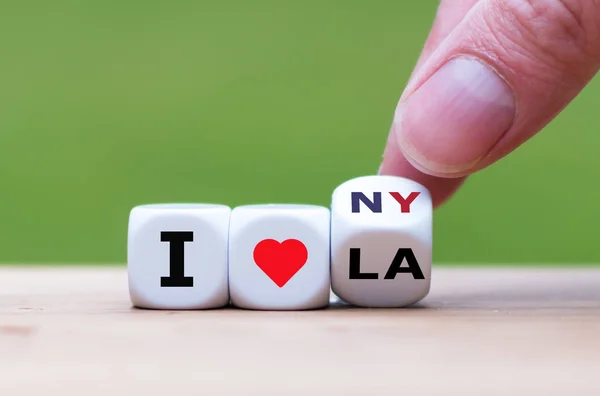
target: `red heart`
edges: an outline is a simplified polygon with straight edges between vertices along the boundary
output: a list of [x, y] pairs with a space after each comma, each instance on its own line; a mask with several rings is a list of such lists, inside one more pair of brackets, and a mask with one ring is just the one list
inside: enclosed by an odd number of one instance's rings
[[276, 284], [281, 288], [305, 265], [308, 257], [308, 253], [304, 244], [298, 240], [294, 239], [290, 239], [286, 240], [281, 243], [272, 239], [265, 239], [258, 243], [255, 248], [253, 254], [254, 261], [261, 270]]

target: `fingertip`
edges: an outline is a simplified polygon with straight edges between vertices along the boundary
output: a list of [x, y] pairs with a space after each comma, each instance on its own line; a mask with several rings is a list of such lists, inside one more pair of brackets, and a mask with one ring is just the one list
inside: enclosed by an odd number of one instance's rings
[[439, 207], [448, 201], [456, 192], [466, 180], [466, 176], [455, 178], [446, 178], [434, 176], [424, 173], [417, 169], [403, 154], [398, 147], [393, 133], [390, 133], [384, 152], [383, 159], [378, 171], [378, 175], [387, 175], [404, 177], [415, 181], [426, 187], [431, 193], [434, 208]]

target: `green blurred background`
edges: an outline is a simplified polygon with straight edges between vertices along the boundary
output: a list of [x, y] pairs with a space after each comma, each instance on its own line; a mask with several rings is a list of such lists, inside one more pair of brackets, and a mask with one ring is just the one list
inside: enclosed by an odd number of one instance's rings
[[[416, 61], [436, 12], [437, 1], [199, 1], [114, 0], [94, 1], [3, 1], [0, 13], [0, 263], [125, 263], [128, 210], [138, 204], [175, 201], [214, 202], [235, 205], [264, 202], [297, 202], [328, 205], [333, 187], [349, 178], [377, 172], [395, 105]], [[598, 261], [596, 229], [600, 190], [594, 183], [600, 167], [596, 121], [600, 87], [595, 79], [574, 103], [533, 140], [496, 165], [471, 178], [452, 201], [435, 213], [434, 260], [438, 263], [589, 263]]]

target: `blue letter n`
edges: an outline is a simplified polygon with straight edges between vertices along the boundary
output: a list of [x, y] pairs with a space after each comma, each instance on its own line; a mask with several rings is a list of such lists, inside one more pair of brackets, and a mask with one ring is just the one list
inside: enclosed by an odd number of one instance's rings
[[382, 207], [381, 192], [375, 192], [373, 201], [370, 201], [363, 193], [359, 192], [351, 192], [352, 213], [360, 213], [360, 201], [364, 204], [374, 213], [382, 213]]

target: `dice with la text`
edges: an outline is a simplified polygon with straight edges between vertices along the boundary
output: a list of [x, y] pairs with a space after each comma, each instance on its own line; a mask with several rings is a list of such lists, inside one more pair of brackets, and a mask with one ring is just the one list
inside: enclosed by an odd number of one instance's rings
[[428, 190], [420, 184], [405, 178], [389, 176], [364, 176], [347, 181], [334, 189], [330, 208], [312, 205], [280, 204], [249, 205], [232, 208], [216, 204], [153, 204], [134, 207], [129, 217], [127, 265], [130, 297], [133, 306], [140, 308], [170, 310], [198, 310], [231, 307], [243, 309], [281, 311], [328, 308], [332, 290], [342, 301], [358, 307], [381, 308], [399, 308], [411, 305], [425, 298], [430, 291], [432, 252], [432, 201]]
[[429, 192], [420, 184], [403, 178], [387, 176], [368, 176], [351, 180], [337, 187], [333, 194], [331, 206], [331, 279], [333, 292], [343, 300], [356, 306], [369, 307], [402, 307], [418, 302], [429, 293], [432, 255], [432, 202]]

